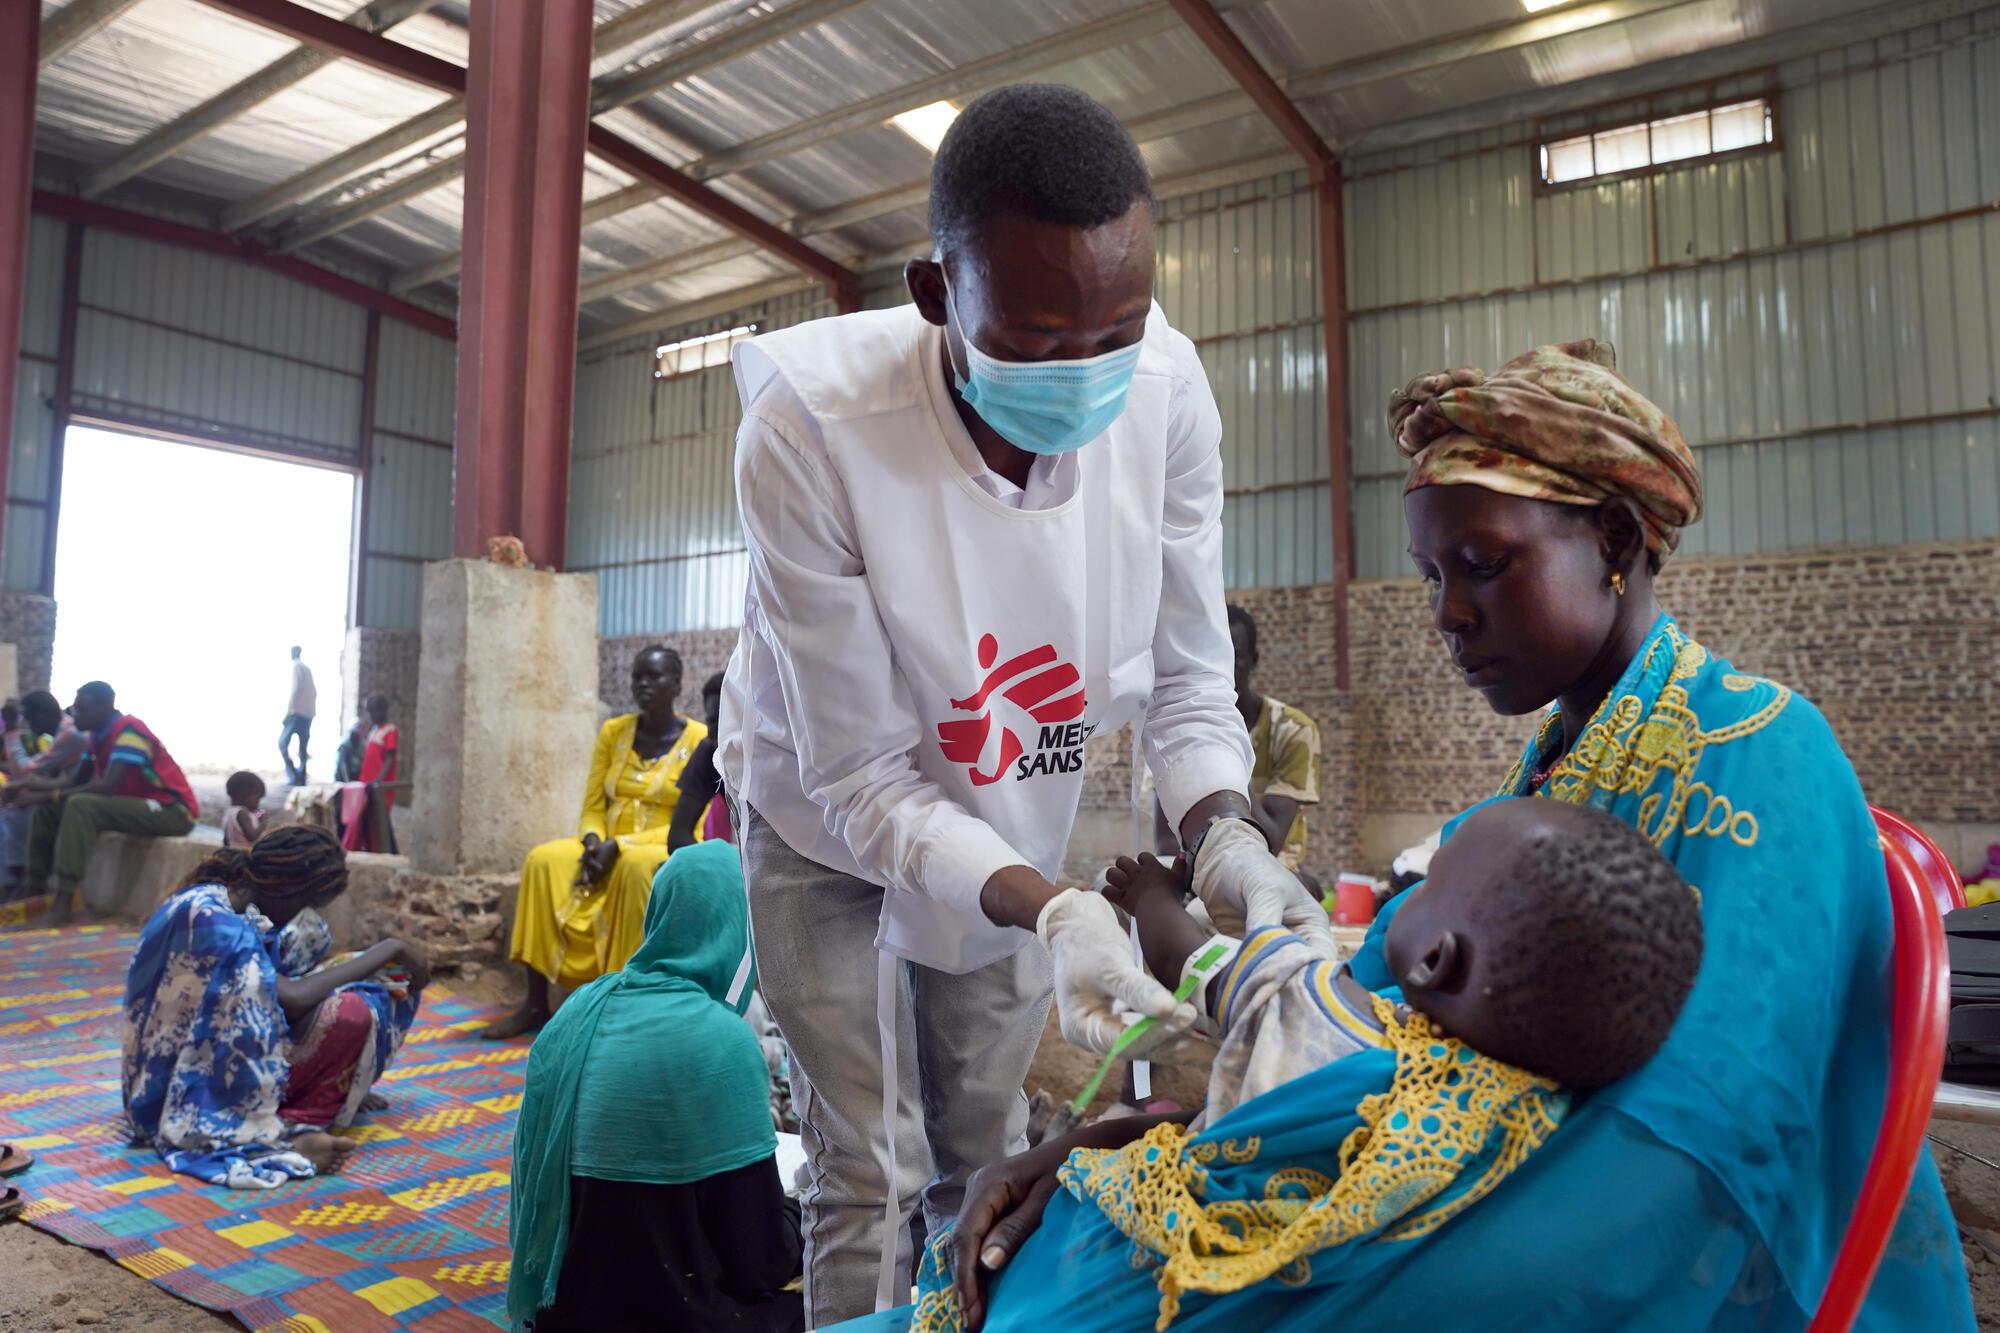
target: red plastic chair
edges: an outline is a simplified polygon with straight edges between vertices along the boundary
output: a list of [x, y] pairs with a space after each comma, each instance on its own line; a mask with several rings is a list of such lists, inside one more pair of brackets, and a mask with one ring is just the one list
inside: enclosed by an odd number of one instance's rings
[[1909, 853], [1929, 886], [1940, 915], [1967, 905], [1962, 879], [1950, 861], [1926, 834], [1900, 817], [1872, 805], [1871, 812], [1883, 837], [1896, 841]]
[[1949, 972], [1934, 888], [1903, 841], [1907, 823], [1875, 810], [1883, 841], [1892, 910], [1893, 938], [1893, 982], [1887, 1095], [1875, 1146], [1846, 1232], [1808, 1333], [1843, 1333], [1851, 1327], [1878, 1267], [1912, 1179], [1942, 1069], [1949, 1007]]

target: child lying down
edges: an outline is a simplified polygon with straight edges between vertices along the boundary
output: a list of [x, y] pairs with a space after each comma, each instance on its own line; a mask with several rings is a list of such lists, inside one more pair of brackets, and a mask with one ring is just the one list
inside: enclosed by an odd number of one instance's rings
[[[1588, 808], [1529, 798], [1493, 803], [1467, 818], [1386, 928], [1385, 957], [1401, 997], [1370, 994], [1347, 969], [1277, 923], [1250, 919], [1241, 942], [1215, 933], [1184, 909], [1180, 874], [1150, 856], [1113, 867], [1106, 894], [1135, 918], [1148, 967], [1165, 981], [1201, 978], [1195, 1001], [1221, 1035], [1204, 1109], [1194, 1128], [1162, 1122], [1122, 1148], [1071, 1151], [1042, 1225], [1010, 1260], [974, 1316], [988, 1329], [1116, 1329], [1142, 1327], [1234, 1330], [1259, 1326], [1259, 1299], [1280, 1292], [1296, 1314], [1297, 1286], [1361, 1282], [1408, 1247], [1370, 1241], [1421, 1242], [1515, 1171], [1557, 1128], [1573, 1093], [1588, 1093], [1636, 1072], [1663, 1045], [1693, 983], [1703, 949], [1698, 899], [1665, 858], [1630, 825]], [[948, 1238], [929, 1251], [910, 1328], [922, 1330], [966, 1327], [947, 1266]]]
[[[1407, 1006], [1473, 1050], [1576, 1091], [1592, 1091], [1634, 1072], [1659, 1049], [1681, 1008], [1700, 961], [1699, 903], [1669, 862], [1630, 825], [1590, 808], [1522, 799], [1495, 803], [1474, 814], [1432, 863], [1430, 878], [1397, 913], [1385, 941], [1386, 959]], [[1376, 997], [1352, 977], [1346, 965], [1326, 958], [1275, 923], [1253, 921], [1240, 944], [1202, 925], [1184, 908], [1180, 873], [1148, 855], [1138, 862], [1123, 857], [1108, 873], [1107, 897], [1135, 918], [1148, 967], [1158, 977], [1182, 980], [1198, 967], [1204, 980], [1195, 995], [1198, 1013], [1221, 1034], [1199, 1127], [1308, 1071], [1386, 1042]]]

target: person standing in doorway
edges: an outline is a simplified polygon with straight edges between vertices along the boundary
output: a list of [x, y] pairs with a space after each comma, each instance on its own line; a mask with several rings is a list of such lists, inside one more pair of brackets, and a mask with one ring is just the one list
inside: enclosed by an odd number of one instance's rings
[[[295, 644], [290, 650], [292, 664], [290, 694], [279, 742], [279, 749], [286, 770], [288, 785], [295, 787], [304, 785], [307, 780], [308, 747], [312, 723], [316, 712], [316, 688], [311, 670], [302, 660], [302, 649]], [[296, 763], [291, 755], [291, 741], [295, 736], [298, 742]]]
[[989, 93], [965, 108], [937, 150], [928, 200], [934, 253], [904, 270], [913, 305], [813, 321], [738, 344], [732, 362], [745, 415], [737, 437], [736, 486], [750, 555], [743, 628], [725, 679], [720, 766], [737, 801], [760, 988], [787, 1041], [809, 1162], [804, 1208], [807, 1325], [818, 1327], [908, 1299], [910, 1217], [920, 1200], [933, 1233], [954, 1219], [971, 1171], [1025, 1145], [1024, 1081], [1054, 993], [1070, 1041], [1105, 1051], [1138, 1013], [1161, 1021], [1132, 1051], [1137, 1057], [1184, 1032], [1195, 1014], [1136, 964], [1126, 930], [1102, 895], [1056, 884], [1082, 792], [1085, 741], [1143, 717], [1145, 753], [1170, 817], [1197, 865], [1238, 844], [1287, 887], [1285, 920], [1331, 939], [1324, 913], [1272, 856], [1248, 804], [1251, 753], [1232, 687], [1221, 565], [1221, 420], [1196, 351], [1154, 304], [1154, 199], [1146, 166], [1129, 134], [1105, 108], [1069, 87], [1021, 84]]

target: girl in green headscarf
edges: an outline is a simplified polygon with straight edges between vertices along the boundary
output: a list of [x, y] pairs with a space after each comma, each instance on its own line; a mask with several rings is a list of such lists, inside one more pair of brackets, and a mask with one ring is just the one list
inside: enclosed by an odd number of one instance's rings
[[658, 871], [645, 915], [644, 941], [623, 969], [597, 979], [572, 994], [533, 1043], [513, 1155], [509, 1322], [544, 1333], [570, 1329], [720, 1328], [789, 1333], [804, 1327], [800, 1295], [781, 1290], [799, 1271], [798, 1213], [780, 1184], [768, 1098], [769, 1074], [756, 1037], [741, 1016], [755, 985], [740, 859], [728, 843], [704, 843], [680, 850]]

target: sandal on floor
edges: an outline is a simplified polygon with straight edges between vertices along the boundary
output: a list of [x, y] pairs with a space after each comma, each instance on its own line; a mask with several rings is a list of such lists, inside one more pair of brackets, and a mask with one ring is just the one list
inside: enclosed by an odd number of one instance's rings
[[18, 1188], [12, 1187], [0, 1188], [0, 1223], [18, 1217], [24, 1210], [27, 1201]]
[[36, 1159], [33, 1153], [6, 1143], [0, 1143], [0, 1177], [12, 1176], [26, 1170], [33, 1165]]

